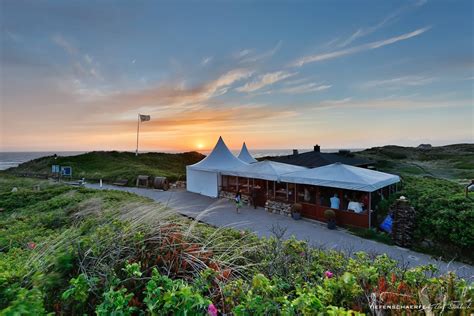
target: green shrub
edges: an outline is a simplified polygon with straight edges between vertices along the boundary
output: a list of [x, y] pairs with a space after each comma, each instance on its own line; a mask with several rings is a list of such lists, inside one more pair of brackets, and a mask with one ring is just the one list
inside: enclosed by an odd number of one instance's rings
[[[284, 240], [285, 230], [276, 226], [273, 230], [274, 236], [263, 240], [252, 234], [231, 229], [219, 229], [200, 223], [192, 222], [175, 214], [162, 215], [163, 209], [131, 194], [52, 186], [38, 192], [30, 192], [28, 200], [15, 202], [13, 192], [3, 193], [11, 209], [0, 214], [0, 315], [16, 315], [28, 313], [42, 315], [51, 312], [67, 315], [89, 314], [112, 315], [150, 314], [155, 315], [205, 315], [210, 307], [216, 308], [222, 313], [238, 315], [260, 314], [289, 315], [358, 315], [350, 309], [369, 312], [368, 298], [382, 290], [399, 291], [408, 294], [415, 303], [425, 300], [433, 304], [443, 303], [447, 298], [468, 305], [473, 294], [472, 285], [451, 275], [433, 277], [434, 270], [431, 266], [408, 269], [397, 268], [397, 262], [385, 256], [374, 257], [362, 252], [349, 257], [340, 252], [313, 248], [306, 242], [292, 238]], [[459, 215], [464, 225], [470, 220], [469, 213], [462, 210], [466, 205], [460, 196], [450, 197], [458, 189], [455, 185], [443, 183], [446, 192], [435, 193], [457, 203], [457, 208], [448, 203], [445, 207], [446, 218], [438, 214], [442, 221]], [[451, 238], [464, 233], [463, 228], [450, 223], [439, 223], [456, 227], [443, 235]], [[409, 198], [425, 191], [408, 183], [406, 191]], [[429, 207], [430, 195], [426, 200], [418, 195], [416, 203]], [[145, 210], [151, 211], [141, 221], [135, 215]], [[470, 241], [466, 239], [458, 242], [468, 245]], [[152, 217], [160, 220], [150, 223]]]
[[423, 178], [407, 177], [403, 189], [400, 194], [406, 196], [414, 207], [416, 211], [416, 224], [415, 235], [418, 240], [428, 239], [446, 245], [451, 245], [451, 251], [467, 254], [474, 253], [474, 201], [465, 197], [463, 191], [463, 187], [450, 181], [431, 178]]
[[43, 297], [41, 292], [37, 289], [33, 289], [29, 290], [24, 288], [18, 290], [16, 297], [10, 304], [8, 307], [0, 311], [0, 315], [5, 316], [30, 315], [46, 315], [47, 313], [44, 307], [43, 302]]
[[136, 307], [129, 306], [130, 302], [134, 295], [133, 293], [127, 293], [127, 289], [123, 288], [116, 290], [112, 287], [102, 295], [104, 299], [102, 303], [96, 307], [96, 313], [98, 316], [119, 315], [125, 315], [123, 316], [132, 315], [136, 311]]
[[192, 287], [181, 280], [172, 280], [165, 276], [160, 275], [157, 269], [153, 269], [151, 280], [146, 284], [144, 303], [146, 304], [147, 310], [151, 315], [205, 315], [208, 307], [211, 301], [205, 298]]
[[328, 220], [335, 219], [336, 215], [335, 211], [332, 209], [326, 209], [324, 212], [324, 217]]

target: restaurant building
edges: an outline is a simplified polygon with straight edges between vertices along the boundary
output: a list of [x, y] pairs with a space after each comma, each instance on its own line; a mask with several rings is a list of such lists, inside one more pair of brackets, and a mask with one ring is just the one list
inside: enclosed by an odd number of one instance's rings
[[[240, 190], [244, 201], [251, 200], [258, 206], [264, 207], [269, 211], [286, 215], [290, 215], [291, 206], [297, 203], [301, 205], [301, 216], [325, 222], [324, 211], [332, 206], [336, 214], [336, 221], [338, 225], [345, 226], [370, 227], [375, 208], [378, 203], [396, 190], [396, 184], [401, 181], [398, 176], [368, 169], [337, 163], [315, 168], [309, 168], [268, 160], [257, 162], [249, 153], [245, 142], [239, 155], [242, 159], [235, 157], [226, 146], [221, 137], [212, 152], [205, 158], [196, 164], [187, 166], [187, 190], [193, 192], [212, 197], [220, 197], [232, 199], [236, 192]], [[331, 202], [331, 197], [338, 200], [337, 204]]]

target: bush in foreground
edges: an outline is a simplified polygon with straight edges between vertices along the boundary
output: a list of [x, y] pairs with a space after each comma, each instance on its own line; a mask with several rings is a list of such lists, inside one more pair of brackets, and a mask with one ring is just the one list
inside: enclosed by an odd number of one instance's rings
[[[453, 301], [466, 308], [472, 301], [473, 286], [451, 274], [435, 278], [433, 267], [420, 267], [413, 269], [400, 269], [396, 262], [385, 256], [374, 257], [364, 253], [348, 257], [338, 252], [312, 248], [304, 241], [283, 239], [283, 230], [276, 227], [272, 239], [259, 239], [252, 234], [229, 229], [218, 229], [186, 219], [147, 200], [128, 193], [108, 191], [98, 191], [58, 186], [46, 186], [39, 193], [22, 187], [17, 193], [8, 192], [0, 193], [0, 207], [6, 208], [0, 215], [0, 309], [4, 315], [31, 314], [40, 315], [49, 312], [71, 315], [87, 314], [154, 315], [214, 315], [218, 312], [237, 315], [279, 314], [286, 315], [312, 315], [319, 314], [344, 315], [370, 311], [377, 304], [437, 304], [436, 312], [451, 310]], [[16, 199], [20, 195], [27, 198], [26, 202]]]

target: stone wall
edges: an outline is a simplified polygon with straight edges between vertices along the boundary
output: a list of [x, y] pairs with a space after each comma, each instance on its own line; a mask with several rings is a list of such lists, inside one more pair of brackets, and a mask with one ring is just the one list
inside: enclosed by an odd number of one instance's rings
[[[278, 201], [267, 200], [265, 204], [265, 210], [271, 213], [278, 214], [291, 217], [291, 212], [292, 204]], [[219, 197], [227, 199], [235, 202], [235, 192], [220, 191]], [[242, 194], [242, 203], [246, 205], [251, 205], [250, 196]]]
[[291, 212], [292, 204], [277, 201], [267, 200], [265, 204], [265, 210], [272, 213], [283, 215], [291, 217]]

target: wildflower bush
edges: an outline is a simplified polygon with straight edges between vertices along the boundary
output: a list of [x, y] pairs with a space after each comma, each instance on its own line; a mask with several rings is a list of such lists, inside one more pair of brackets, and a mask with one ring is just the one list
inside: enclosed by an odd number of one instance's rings
[[[350, 257], [338, 252], [312, 248], [305, 242], [294, 239], [284, 240], [285, 228], [274, 227], [272, 238], [260, 239], [251, 233], [227, 229], [219, 229], [184, 218], [146, 199], [128, 193], [111, 191], [98, 191], [60, 186], [43, 183], [40, 191], [31, 190], [31, 183], [15, 184], [19, 188], [18, 192], [0, 191], [0, 245], [0, 315], [41, 315], [53, 312], [66, 315], [96, 314], [101, 315], [256, 315], [350, 315], [374, 312], [376, 305], [391, 304], [424, 304], [436, 312], [454, 311], [454, 302], [468, 314], [474, 293], [472, 285], [452, 274], [437, 277], [433, 266], [410, 269], [400, 268], [391, 258], [358, 253]], [[2, 186], [12, 185], [3, 179]]]

